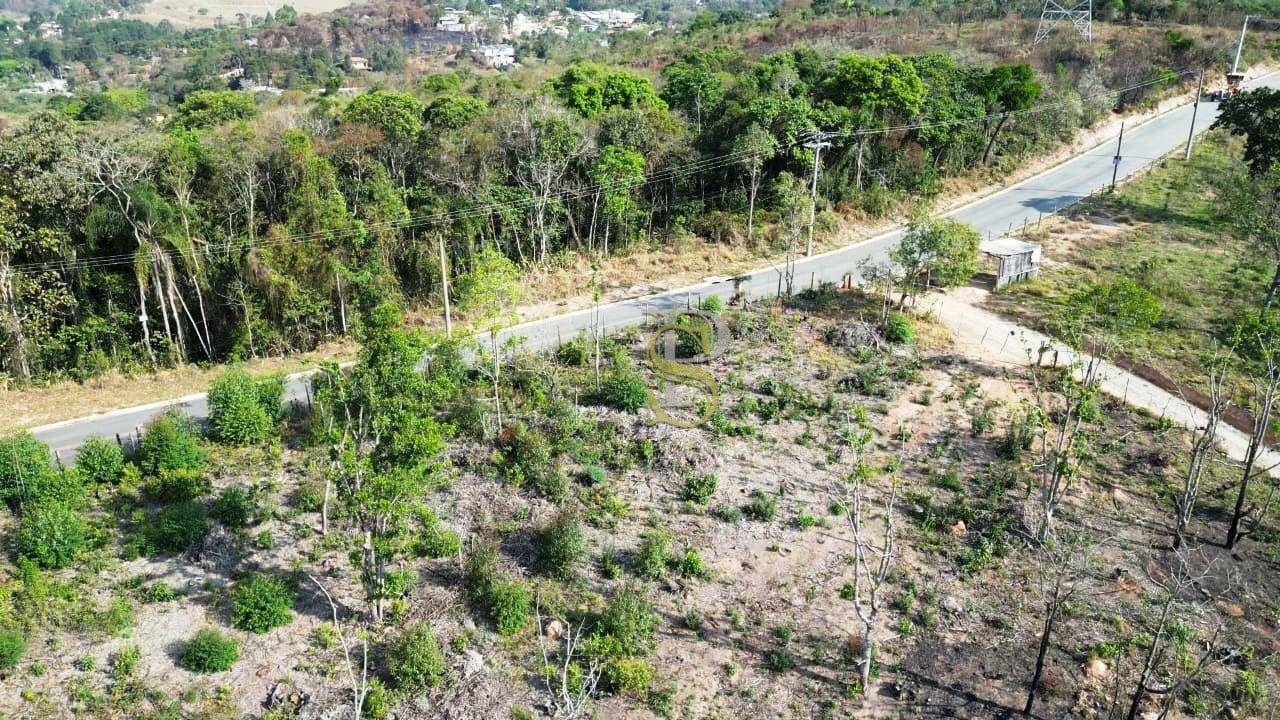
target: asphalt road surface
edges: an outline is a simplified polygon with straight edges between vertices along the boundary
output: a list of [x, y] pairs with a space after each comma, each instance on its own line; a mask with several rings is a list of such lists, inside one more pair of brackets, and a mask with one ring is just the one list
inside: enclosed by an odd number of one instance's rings
[[[1029, 179], [945, 214], [977, 228], [984, 237], [997, 237], [1068, 206], [1110, 185], [1117, 138], [1113, 136], [1094, 148]], [[776, 295], [780, 281], [780, 268], [762, 268], [739, 278], [713, 280], [655, 295], [619, 301], [601, 307], [602, 320], [607, 333], [643, 323], [648, 319], [694, 304], [713, 294], [728, 300], [736, 293], [752, 299]], [[84, 440], [92, 436], [130, 438], [152, 418], [172, 408], [200, 419], [208, 414], [205, 395], [199, 394], [65, 421], [32, 429], [33, 434], [66, 461]], [[1126, 130], [1117, 175], [1122, 180], [1185, 144], [1193, 115], [1190, 103]], [[796, 290], [823, 282], [840, 283], [865, 260], [884, 258], [903, 236], [901, 229], [842, 248], [796, 261], [794, 275]], [[521, 337], [531, 349], [546, 349], [591, 329], [595, 311], [588, 309], [513, 326], [502, 333], [502, 337]], [[307, 373], [289, 377], [285, 391], [285, 401], [303, 401], [307, 396]], [[1201, 102], [1195, 132], [1205, 131], [1217, 115], [1217, 103]], [[1280, 72], [1246, 83], [1246, 87], [1280, 87]]]

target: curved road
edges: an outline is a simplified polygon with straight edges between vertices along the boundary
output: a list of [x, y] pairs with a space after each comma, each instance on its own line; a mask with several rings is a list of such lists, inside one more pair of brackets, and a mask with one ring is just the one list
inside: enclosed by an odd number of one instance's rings
[[[1011, 229], [1062, 209], [1110, 185], [1115, 145], [1114, 136], [1087, 151], [1040, 174], [945, 214], [975, 227], [986, 237], [1003, 235]], [[778, 268], [762, 268], [733, 280], [713, 280], [651, 296], [622, 300], [601, 307], [605, 327], [608, 332], [643, 323], [649, 317], [679, 308], [713, 294], [728, 299], [737, 292], [751, 299], [775, 295], [780, 282]], [[174, 407], [200, 419], [208, 413], [204, 394], [198, 394], [136, 407], [121, 409], [35, 428], [31, 432], [63, 459], [69, 459], [84, 440], [92, 436], [129, 438], [154, 417]], [[1185, 143], [1192, 119], [1192, 107], [1189, 103], [1126, 130], [1117, 177], [1126, 179]], [[883, 258], [904, 234], [899, 229], [836, 250], [797, 260], [794, 277], [797, 288], [823, 282], [840, 282], [864, 260]], [[588, 309], [513, 326], [501, 334], [505, 337], [522, 337], [530, 348], [542, 350], [590, 329], [594, 310]], [[285, 393], [285, 401], [306, 401], [308, 372], [289, 377]], [[1205, 131], [1217, 115], [1217, 103], [1201, 102], [1195, 132]], [[1280, 87], [1280, 73], [1272, 73], [1245, 84], [1249, 87]]]

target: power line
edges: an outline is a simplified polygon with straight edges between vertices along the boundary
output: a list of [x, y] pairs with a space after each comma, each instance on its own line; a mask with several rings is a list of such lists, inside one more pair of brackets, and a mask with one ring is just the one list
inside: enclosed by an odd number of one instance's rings
[[[716, 156], [711, 156], [638, 180], [600, 183], [554, 193], [543, 199], [535, 197], [492, 203], [374, 223], [364, 223], [357, 229], [333, 232], [321, 231], [288, 235], [271, 239], [247, 240], [228, 243], [208, 254], [227, 257], [238, 251], [298, 244], [319, 240], [336, 240], [353, 237], [360, 233], [381, 230], [408, 230], [450, 221], [490, 216], [501, 211], [528, 208], [542, 202], [569, 201], [611, 191], [638, 189], [726, 167], [755, 154], [755, 150], [744, 150]], [[877, 128], [862, 128], [844, 131], [823, 133], [824, 139], [845, 139], [930, 129], [1039, 114], [1063, 107], [1075, 101], [1059, 101], [1022, 110], [935, 121], [924, 120]], [[46, 270], [95, 269], [134, 264], [136, 253], [122, 253], [79, 260], [55, 260], [13, 264], [8, 267], [17, 272], [28, 273]], [[1155, 79], [1114, 90], [1101, 91], [1081, 98], [1086, 99], [1115, 95], [1163, 83], [1166, 79]], [[799, 138], [779, 145], [779, 152], [805, 144], [807, 138]], [[1199, 72], [1185, 69], [1172, 72], [1179, 78]], [[172, 259], [179, 254], [170, 249], [157, 253]]]

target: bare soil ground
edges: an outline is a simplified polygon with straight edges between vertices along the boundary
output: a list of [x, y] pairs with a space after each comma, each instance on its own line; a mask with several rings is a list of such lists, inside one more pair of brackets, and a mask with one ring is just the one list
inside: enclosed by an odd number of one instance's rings
[[[624, 585], [642, 588], [660, 616], [657, 686], [674, 690], [669, 718], [1009, 717], [1021, 710], [1043, 620], [1043, 568], [1027, 539], [1035, 523], [1030, 455], [1011, 457], [1000, 452], [1007, 416], [1031, 396], [1021, 373], [964, 358], [924, 321], [927, 343], [877, 352], [836, 347], [826, 342], [830, 328], [848, 324], [867, 312], [852, 295], [813, 299], [787, 311], [765, 306], [732, 317], [735, 338], [729, 352], [710, 366], [722, 387], [724, 416], [707, 428], [687, 430], [649, 425], [637, 416], [587, 405], [578, 411], [624, 449], [647, 440], [654, 451], [647, 462], [624, 453], [607, 456], [605, 484], [572, 487], [567, 504], [583, 510], [593, 561], [578, 580], [562, 584], [532, 574], [529, 530], [555, 514], [558, 505], [498, 482], [489, 445], [460, 439], [450, 445], [451, 482], [429, 499], [441, 518], [462, 535], [497, 533], [508, 569], [531, 578], [545, 607], [598, 603]], [[292, 440], [283, 447], [219, 453], [214, 485], [252, 482], [271, 498], [265, 521], [240, 534], [216, 533], [195, 556], [103, 562], [98, 573], [81, 573], [82, 591], [106, 598], [128, 578], [165, 579], [181, 591], [176, 601], [136, 603], [137, 620], [125, 638], [88, 637], [51, 628], [37, 644], [41, 675], [26, 663], [0, 686], [0, 712], [13, 717], [110, 717], [82, 695], [114, 697], [104, 659], [129, 644], [141, 645], [145, 683], [198, 708], [222, 698], [228, 715], [261, 713], [263, 701], [278, 683], [289, 683], [307, 699], [298, 717], [330, 717], [345, 700], [337, 652], [315, 641], [315, 630], [329, 617], [326, 603], [304, 585], [293, 623], [262, 636], [237, 633], [243, 656], [230, 673], [198, 677], [173, 665], [177, 643], [203, 624], [226, 626], [226, 584], [246, 570], [300, 568], [324, 578], [345, 608], [362, 605], [345, 544], [318, 534], [319, 517], [292, 506], [295, 488], [316, 481], [315, 453]], [[1106, 401], [1088, 429], [1090, 451], [1057, 523], [1058, 534], [1082, 533], [1092, 547], [1080, 591], [1056, 629], [1036, 710], [1039, 717], [1105, 718], [1125, 710], [1152, 633], [1170, 558], [1165, 492], [1177, 479], [1186, 441], [1180, 432]], [[1275, 695], [1276, 533], [1264, 529], [1231, 555], [1207, 543], [1220, 533], [1228, 479], [1216, 471], [1191, 540], [1205, 580], [1176, 597], [1177, 656], [1196, 658], [1211, 641], [1219, 661], [1180, 691], [1171, 717], [1253, 717], [1241, 678], [1250, 672]], [[503, 718], [542, 707], [536, 631], [502, 639], [470, 608], [459, 587], [460, 562], [450, 559], [413, 561], [418, 580], [395, 627], [427, 619], [441, 637], [451, 669], [443, 688], [400, 703], [397, 718]], [[878, 630], [876, 671], [868, 696], [857, 695], [850, 640], [859, 623], [841, 588], [851, 581], [849, 524], [836, 504], [849, 500], [851, 473], [863, 466], [870, 499], [879, 502], [896, 482], [899, 547]], [[670, 532], [676, 550], [697, 549], [713, 572], [708, 580], [669, 575], [653, 582], [603, 576], [596, 561], [610, 547], [627, 560], [645, 531]], [[596, 716], [650, 720], [656, 706], [631, 697], [601, 699]], [[686, 477], [714, 472], [719, 486], [706, 507], [678, 499]], [[777, 503], [773, 517], [752, 519], [733, 512], [758, 492]], [[1162, 653], [1156, 673], [1163, 683], [1177, 663]], [[872, 431], [863, 453], [850, 439], [860, 427]], [[544, 361], [528, 358], [521, 365], [550, 372]], [[96, 658], [95, 671], [75, 667], [85, 656]], [[1144, 713], [1156, 709], [1156, 696], [1142, 700]], [[583, 465], [565, 458], [571, 478]], [[472, 650], [484, 666], [467, 665]]]
[[284, 5], [290, 5], [301, 14], [315, 14], [327, 12], [358, 3], [362, 0], [276, 0], [256, 2], [221, 2], [217, 0], [153, 0], [131, 16], [144, 21], [155, 23], [167, 21], [179, 29], [231, 25], [239, 22], [239, 16], [260, 17], [278, 10]]

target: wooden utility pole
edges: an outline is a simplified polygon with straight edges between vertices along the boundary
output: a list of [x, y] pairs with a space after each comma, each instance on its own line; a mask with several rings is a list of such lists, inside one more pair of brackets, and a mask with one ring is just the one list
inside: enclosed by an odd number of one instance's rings
[[1193, 112], [1186, 145], [1185, 154], [1185, 159], [1190, 161], [1192, 150], [1199, 105], [1202, 97], [1205, 70], [1202, 68], [1199, 75], [1195, 100], [1193, 106]]
[[1114, 191], [1117, 182], [1118, 170], [1122, 157], [1121, 152], [1125, 126], [1124, 121], [1122, 121], [1120, 132], [1117, 143], [1115, 155], [1113, 158], [1113, 172], [1109, 190]]

